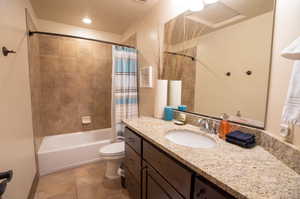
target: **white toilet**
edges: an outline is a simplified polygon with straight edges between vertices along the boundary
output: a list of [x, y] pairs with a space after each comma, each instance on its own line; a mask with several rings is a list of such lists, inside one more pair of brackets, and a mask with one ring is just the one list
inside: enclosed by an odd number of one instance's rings
[[119, 175], [118, 170], [120, 168], [122, 160], [124, 159], [125, 155], [125, 142], [123, 141], [119, 142], [118, 142], [106, 145], [100, 148], [99, 152], [101, 156], [106, 162], [106, 168], [105, 177], [109, 179], [116, 179], [120, 177], [120, 173]]

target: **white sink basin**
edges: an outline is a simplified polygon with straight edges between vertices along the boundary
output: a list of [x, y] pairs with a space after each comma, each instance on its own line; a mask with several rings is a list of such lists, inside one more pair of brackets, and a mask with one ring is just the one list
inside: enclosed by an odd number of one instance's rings
[[167, 139], [176, 144], [193, 148], [211, 148], [215, 147], [217, 143], [216, 142], [214, 139], [207, 136], [203, 135], [202, 134], [187, 130], [171, 130], [173, 131], [169, 131], [165, 136]]

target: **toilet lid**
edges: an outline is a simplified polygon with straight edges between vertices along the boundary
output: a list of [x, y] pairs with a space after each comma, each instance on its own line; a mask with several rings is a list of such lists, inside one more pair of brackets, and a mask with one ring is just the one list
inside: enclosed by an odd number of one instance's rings
[[123, 142], [119, 142], [115, 143], [109, 144], [100, 148], [99, 152], [104, 155], [119, 155], [124, 153], [125, 149], [125, 143]]

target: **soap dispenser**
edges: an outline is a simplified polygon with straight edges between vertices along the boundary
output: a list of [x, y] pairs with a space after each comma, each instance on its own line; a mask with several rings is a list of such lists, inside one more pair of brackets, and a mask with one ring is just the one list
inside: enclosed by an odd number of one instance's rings
[[227, 134], [230, 132], [231, 126], [229, 122], [228, 123], [229, 116], [225, 113], [223, 113], [221, 117], [222, 119], [219, 129], [219, 136], [221, 139], [225, 139]]

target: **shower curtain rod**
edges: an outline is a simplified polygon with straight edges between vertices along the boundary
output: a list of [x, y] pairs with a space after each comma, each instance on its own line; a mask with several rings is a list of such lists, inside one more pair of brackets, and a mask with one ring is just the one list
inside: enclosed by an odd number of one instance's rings
[[192, 56], [180, 53], [166, 51], [163, 53], [171, 55], [184, 57], [189, 58], [193, 61], [196, 61], [196, 58]]
[[136, 49], [136, 47], [131, 46], [123, 44], [112, 42], [100, 40], [89, 38], [82, 37], [78, 36], [69, 35], [65, 34], [53, 33], [47, 32], [33, 31], [29, 31], [29, 36], [33, 36], [35, 34], [41, 34], [45, 35], [58, 36], [72, 38], [88, 40], [92, 41], [99, 42], [107, 44], [121, 46], [125, 47], [132, 48]]

